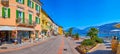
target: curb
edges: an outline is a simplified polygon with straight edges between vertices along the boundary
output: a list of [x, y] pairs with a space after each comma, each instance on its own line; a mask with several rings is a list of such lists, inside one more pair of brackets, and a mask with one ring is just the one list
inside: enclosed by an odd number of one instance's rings
[[[23, 49], [28, 48], [39, 45], [40, 44], [44, 43], [50, 40], [55, 39], [53, 38], [45, 40], [44, 40], [40, 42], [33, 44], [28, 45], [19, 47], [20, 48], [16, 48], [8, 49], [0, 50], [0, 53], [8, 52], [15, 51]], [[56, 37], [55, 36], [55, 38], [56, 38]]]
[[90, 50], [87, 52], [91, 52], [99, 46], [101, 44], [98, 44]]

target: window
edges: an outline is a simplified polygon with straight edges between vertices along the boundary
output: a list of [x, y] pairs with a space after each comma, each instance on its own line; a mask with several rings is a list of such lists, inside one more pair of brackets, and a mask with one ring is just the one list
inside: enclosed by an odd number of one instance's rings
[[17, 19], [21, 19], [21, 21], [19, 22], [24, 23], [25, 22], [24, 17], [24, 12], [17, 10], [16, 11], [16, 17]]
[[29, 24], [32, 24], [32, 14], [29, 13]]
[[40, 9], [40, 6], [36, 4], [36, 9], [39, 13]]
[[3, 7], [2, 10], [2, 17], [5, 18], [10, 18], [10, 8]]
[[22, 4], [24, 4], [24, 0], [16, 0], [16, 2], [18, 2]]
[[34, 2], [33, 2], [30, 0], [28, 0], [28, 6], [32, 8], [34, 8]]
[[36, 23], [39, 24], [40, 24], [40, 18], [36, 17]]

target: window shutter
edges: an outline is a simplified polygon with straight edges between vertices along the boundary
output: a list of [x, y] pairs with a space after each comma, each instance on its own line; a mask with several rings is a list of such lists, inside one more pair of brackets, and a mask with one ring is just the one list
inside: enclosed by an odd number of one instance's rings
[[37, 24], [37, 16], [35, 20], [36, 22]]
[[39, 25], [40, 23], [40, 17], [39, 19]]
[[2, 17], [5, 17], [5, 11], [4, 13], [5, 9], [4, 6], [3, 8], [2, 6]]
[[18, 10], [16, 10], [16, 17], [18, 20]]
[[38, 11], [40, 11], [40, 5], [38, 8]]
[[29, 7], [29, 1], [31, 0], [27, 0], [27, 4]]
[[36, 3], [35, 8], [37, 11], [37, 5]]
[[10, 8], [8, 8], [8, 18], [10, 18]]
[[23, 11], [23, 19], [22, 17], [23, 23], [25, 23], [25, 15]]
[[18, 2], [18, 0], [15, 1]]
[[34, 2], [32, 2], [32, 8], [34, 8]]
[[31, 18], [31, 19], [30, 22], [31, 20], [31, 25], [32, 23], [32, 14], [29, 15], [31, 15], [30, 19]]
[[32, 24], [32, 16], [33, 15], [29, 14], [29, 24]]
[[24, 0], [23, 0], [23, 4], [24, 4]]

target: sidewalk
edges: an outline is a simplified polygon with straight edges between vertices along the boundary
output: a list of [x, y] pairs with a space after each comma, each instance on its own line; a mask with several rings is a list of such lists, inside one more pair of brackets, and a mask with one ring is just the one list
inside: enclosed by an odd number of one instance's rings
[[110, 42], [106, 42], [106, 43], [99, 44], [88, 52], [87, 54], [113, 54], [111, 50], [112, 50], [111, 47], [111, 43]]
[[[26, 48], [32, 47], [33, 46], [38, 45], [52, 39], [56, 37], [50, 37], [48, 38], [47, 38], [43, 40], [42, 39], [40, 40], [35, 41], [31, 42], [27, 41], [29, 42], [23, 42], [25, 43], [14, 45], [16, 44], [4, 44], [1, 46], [0, 47], [0, 53], [3, 52], [7, 52], [16, 50], [20, 50]], [[4, 49], [1, 49], [2, 48]]]
[[70, 53], [75, 54], [79, 54], [79, 53], [75, 48], [80, 45], [83, 40], [84, 39], [74, 40], [73, 38], [69, 37], [67, 38], [65, 38], [65, 48], [68, 49], [66, 53], [65, 51], [64, 54], [72, 54]]

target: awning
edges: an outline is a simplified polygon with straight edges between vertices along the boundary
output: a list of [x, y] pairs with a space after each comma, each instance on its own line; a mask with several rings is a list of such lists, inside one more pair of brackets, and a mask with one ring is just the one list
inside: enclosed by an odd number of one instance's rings
[[35, 29], [31, 28], [21, 27], [16, 27], [17, 30], [22, 30], [29, 31], [33, 31]]
[[21, 27], [17, 27], [7, 26], [0, 26], [0, 31], [8, 31], [17, 30], [30, 31], [34, 31], [34, 29], [32, 28]]
[[15, 30], [15, 28], [14, 27], [6, 26], [0, 26], [0, 31], [8, 31]]

